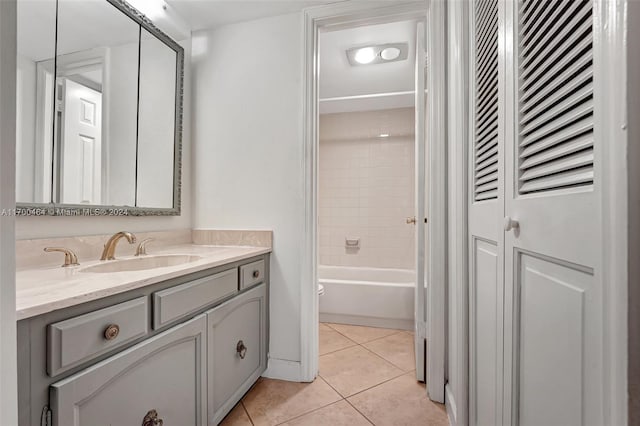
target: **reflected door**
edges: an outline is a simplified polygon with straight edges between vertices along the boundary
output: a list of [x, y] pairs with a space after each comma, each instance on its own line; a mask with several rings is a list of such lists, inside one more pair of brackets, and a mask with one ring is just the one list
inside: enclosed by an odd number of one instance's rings
[[59, 81], [62, 88], [63, 98], [60, 122], [62, 126], [60, 149], [61, 164], [60, 173], [60, 202], [68, 204], [101, 204], [102, 152], [102, 93], [66, 78]]

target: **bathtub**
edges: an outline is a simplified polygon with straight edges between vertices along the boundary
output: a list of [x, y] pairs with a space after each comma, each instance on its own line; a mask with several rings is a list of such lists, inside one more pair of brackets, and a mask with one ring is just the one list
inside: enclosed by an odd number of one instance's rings
[[318, 282], [324, 286], [324, 294], [319, 299], [320, 321], [369, 326], [412, 330], [414, 326], [414, 288], [415, 272], [411, 270], [378, 268], [328, 266], [320, 265], [318, 269]]

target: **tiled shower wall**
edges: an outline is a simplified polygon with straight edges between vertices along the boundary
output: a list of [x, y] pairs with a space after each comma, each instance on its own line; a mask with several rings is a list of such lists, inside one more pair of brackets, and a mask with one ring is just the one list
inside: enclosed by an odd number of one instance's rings
[[[406, 218], [414, 216], [414, 108], [402, 108], [390, 110], [328, 114], [320, 115], [319, 179], [319, 259], [321, 265], [414, 269], [414, 226], [406, 224]], [[358, 249], [346, 247], [345, 239], [359, 239], [360, 245]], [[379, 137], [387, 133], [390, 137]]]

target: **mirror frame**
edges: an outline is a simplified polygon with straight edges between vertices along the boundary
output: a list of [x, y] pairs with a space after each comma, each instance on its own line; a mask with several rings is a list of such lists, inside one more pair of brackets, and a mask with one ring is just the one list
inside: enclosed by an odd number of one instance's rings
[[[184, 48], [177, 42], [161, 30], [147, 17], [124, 0], [105, 0], [119, 10], [170, 48], [176, 52], [176, 83], [175, 104], [174, 153], [173, 206], [169, 208], [105, 205], [67, 204], [55, 203], [52, 199], [52, 203], [16, 203], [16, 215], [23, 216], [123, 216], [179, 216], [181, 212], [181, 190], [183, 115], [184, 78]], [[54, 50], [57, 57], [57, 43]]]

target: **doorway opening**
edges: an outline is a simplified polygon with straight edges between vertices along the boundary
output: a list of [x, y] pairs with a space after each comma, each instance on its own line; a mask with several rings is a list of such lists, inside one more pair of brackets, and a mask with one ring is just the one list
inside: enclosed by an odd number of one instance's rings
[[[412, 373], [421, 383], [426, 380], [424, 337], [419, 330], [426, 321], [425, 274], [425, 142], [424, 125], [425, 110], [424, 23], [420, 18], [390, 20], [320, 32], [318, 39], [319, 74], [318, 81], [317, 250], [320, 375], [333, 386], [341, 388], [340, 373], [342, 369], [362, 377], [375, 370], [356, 390], [354, 382], [346, 384], [346, 393], [363, 391], [369, 386], [389, 379], [380, 371]], [[337, 366], [334, 357], [346, 360]]]

